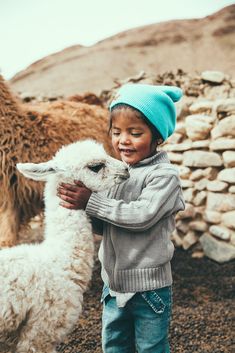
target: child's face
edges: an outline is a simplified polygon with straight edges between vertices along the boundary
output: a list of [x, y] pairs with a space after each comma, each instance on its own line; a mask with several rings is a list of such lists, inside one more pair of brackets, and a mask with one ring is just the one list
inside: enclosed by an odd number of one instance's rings
[[129, 110], [125, 110], [119, 112], [112, 120], [112, 126], [111, 130], [112, 136], [112, 145], [117, 156], [119, 158], [123, 161], [131, 165], [133, 165], [146, 158], [154, 154], [156, 150], [157, 143], [152, 143], [152, 133], [150, 129], [146, 123], [141, 119], [137, 117], [133, 111]]

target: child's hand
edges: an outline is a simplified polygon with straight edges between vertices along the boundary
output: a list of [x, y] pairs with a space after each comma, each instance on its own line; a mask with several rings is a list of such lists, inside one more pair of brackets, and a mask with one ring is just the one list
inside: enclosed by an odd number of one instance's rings
[[69, 209], [74, 209], [76, 210], [81, 209], [85, 209], [89, 199], [92, 192], [87, 188], [86, 188], [82, 182], [78, 181], [74, 181], [75, 185], [69, 184], [61, 183], [57, 190], [57, 194], [60, 198], [63, 201], [59, 203], [62, 206]]

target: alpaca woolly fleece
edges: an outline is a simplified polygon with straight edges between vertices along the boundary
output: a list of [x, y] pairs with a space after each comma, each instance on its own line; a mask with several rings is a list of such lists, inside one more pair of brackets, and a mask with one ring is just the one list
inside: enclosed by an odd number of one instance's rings
[[102, 146], [94, 141], [90, 140], [75, 143], [64, 147], [48, 162], [36, 164], [30, 163], [17, 164], [18, 169], [26, 176], [35, 180], [46, 180], [45, 201], [46, 205], [45, 218], [45, 240], [40, 244], [25, 244], [0, 251], [0, 351], [12, 353], [56, 353], [55, 345], [62, 341], [71, 330], [78, 320], [82, 307], [83, 294], [91, 277], [93, 262], [93, 254], [94, 248], [91, 223], [84, 210], [70, 210], [62, 207], [57, 192], [58, 185], [62, 182], [70, 182], [76, 179], [81, 181], [94, 192], [105, 190], [122, 181], [129, 176], [125, 164], [107, 155]]
[[0, 74], [0, 128], [1, 142], [0, 151], [1, 155], [0, 172], [0, 248], [9, 247], [16, 245], [19, 239], [19, 229], [28, 224], [31, 218], [42, 212], [44, 206], [43, 197], [44, 183], [36, 183], [28, 178], [24, 178], [16, 169], [16, 163], [33, 161], [42, 162], [50, 159], [62, 145], [66, 145], [75, 141], [92, 138], [103, 143], [107, 151], [111, 152], [110, 140], [106, 131], [108, 122], [108, 114], [107, 110], [101, 107], [78, 102], [61, 99], [53, 102], [38, 102], [22, 104], [22, 102], [14, 96], [4, 78]]

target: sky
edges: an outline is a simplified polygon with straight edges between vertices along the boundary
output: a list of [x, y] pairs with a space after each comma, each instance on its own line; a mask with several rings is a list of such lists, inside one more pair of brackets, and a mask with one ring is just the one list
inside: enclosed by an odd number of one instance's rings
[[228, 5], [234, 4], [235, 1], [223, 0], [92, 0], [0, 0], [0, 72], [6, 79], [10, 79], [15, 74], [41, 58], [70, 46], [79, 44], [86, 46], [90, 46], [101, 40], [126, 30], [145, 25], [176, 19], [199, 18], [209, 15]]

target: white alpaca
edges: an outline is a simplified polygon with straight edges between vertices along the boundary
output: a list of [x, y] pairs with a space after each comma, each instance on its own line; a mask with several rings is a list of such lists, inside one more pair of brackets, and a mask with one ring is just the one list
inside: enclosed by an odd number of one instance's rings
[[93, 191], [101, 191], [109, 188], [129, 177], [125, 164], [107, 155], [101, 145], [91, 140], [86, 140], [63, 147], [57, 153], [53, 159], [47, 162], [38, 164], [26, 163], [17, 165], [19, 171], [29, 178], [47, 181], [45, 189], [45, 240], [40, 244], [25, 244], [0, 251], [0, 352], [23, 353], [54, 353], [56, 344], [61, 342], [77, 321], [82, 308], [83, 293], [91, 277], [93, 261], [93, 241], [91, 225], [89, 218], [83, 210], [69, 210], [59, 205], [60, 200], [57, 195], [57, 187], [60, 182], [67, 182], [71, 183], [75, 180], [80, 180]]

